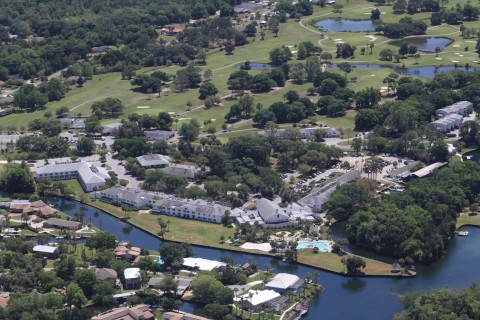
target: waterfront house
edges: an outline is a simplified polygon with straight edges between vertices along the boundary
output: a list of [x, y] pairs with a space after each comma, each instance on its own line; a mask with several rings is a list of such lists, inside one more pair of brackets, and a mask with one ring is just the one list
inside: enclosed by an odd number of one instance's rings
[[138, 209], [149, 206], [152, 206], [155, 197], [153, 193], [146, 192], [140, 189], [135, 189], [124, 187], [119, 185], [115, 185], [110, 188], [103, 190], [97, 192], [97, 195], [101, 200], [106, 201], [119, 206], [126, 205], [133, 208]]
[[167, 167], [170, 163], [171, 161], [170, 157], [158, 154], [149, 154], [141, 156], [140, 156], [136, 158], [139, 163], [142, 167], [146, 169], [161, 168]]
[[201, 258], [192, 257], [188, 257], [183, 259], [183, 261], [182, 266], [183, 266], [188, 269], [195, 270], [210, 271], [216, 268], [227, 265], [226, 263], [214, 260], [210, 260]]
[[288, 290], [296, 291], [304, 284], [304, 280], [296, 275], [285, 273], [279, 273], [269, 282], [265, 284], [265, 289], [272, 290], [277, 292], [281, 294]]
[[285, 304], [288, 298], [281, 295], [277, 292], [273, 290], [252, 290], [245, 294], [240, 297], [243, 304], [243, 308], [251, 311], [255, 311], [260, 309], [264, 306], [272, 307], [277, 310], [281, 310]]
[[43, 227], [46, 228], [55, 228], [59, 229], [76, 230], [80, 229], [82, 225], [80, 222], [74, 221], [70, 221], [61, 219], [53, 218], [49, 218], [43, 223]]
[[156, 319], [154, 314], [150, 311], [150, 307], [145, 304], [142, 304], [131, 307], [123, 307], [114, 309], [100, 314], [91, 318], [91, 320], [152, 320]]
[[103, 186], [110, 177], [107, 171], [103, 168], [95, 165], [89, 162], [84, 162], [78, 161], [76, 162], [65, 162], [48, 165], [36, 169], [35, 178], [37, 180], [48, 178], [52, 180], [62, 180], [77, 179], [86, 192], [91, 192], [95, 188], [99, 188]]
[[132, 262], [138, 262], [141, 256], [141, 248], [135, 247], [130, 247], [122, 246], [118, 245], [114, 250], [114, 255], [116, 259], [121, 259], [126, 260]]
[[226, 211], [230, 210], [230, 208], [200, 199], [195, 200], [191, 199], [184, 199], [173, 198], [169, 199], [163, 199], [154, 201], [152, 207], [152, 213], [154, 213], [175, 216], [182, 218], [191, 219], [216, 223], [221, 223]]
[[134, 289], [140, 287], [141, 277], [140, 269], [138, 268], [128, 268], [124, 270], [125, 288], [126, 289]]

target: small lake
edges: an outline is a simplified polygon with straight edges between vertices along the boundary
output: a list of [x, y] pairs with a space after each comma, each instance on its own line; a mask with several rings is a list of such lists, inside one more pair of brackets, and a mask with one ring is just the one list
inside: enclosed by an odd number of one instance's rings
[[[462, 70], [467, 72], [471, 72], [479, 69], [471, 67], [467, 68], [465, 67], [445, 66], [430, 66], [408, 67], [403, 68], [399, 65], [387, 66], [383, 65], [371, 64], [352, 64], [353, 68], [370, 69], [374, 69], [389, 68], [393, 71], [402, 74], [406, 75], [419, 76], [433, 78], [436, 72], [449, 72], [455, 70]], [[331, 64], [331, 67], [338, 68], [338, 64]], [[354, 75], [354, 70], [351, 75]]]
[[400, 40], [390, 42], [390, 44], [397, 46], [401, 46], [404, 42], [410, 45], [416, 46], [419, 51], [428, 52], [435, 52], [435, 47], [439, 47], [443, 50], [446, 46], [453, 42], [453, 40], [448, 38], [436, 37], [411, 37], [413, 38], [408, 38]]
[[371, 20], [361, 20], [339, 19], [327, 19], [319, 21], [316, 25], [318, 29], [327, 32], [361, 32], [374, 31], [379, 24], [374, 22]]
[[[268, 63], [257, 63], [251, 62], [250, 64], [250, 68], [253, 69], [268, 69], [273, 67], [273, 65]], [[244, 63], [242, 63], [236, 66], [239, 68], [240, 68], [245, 65], [244, 64]]]
[[[351, 278], [327, 272], [320, 271], [320, 283], [325, 286], [325, 291], [311, 302], [309, 306], [309, 312], [302, 320], [332, 319], [387, 320], [392, 318], [393, 314], [402, 310], [398, 294], [414, 292], [447, 286], [454, 289], [463, 289], [469, 286], [473, 281], [480, 281], [478, 270], [480, 265], [480, 229], [472, 227], [466, 227], [461, 229], [470, 232], [468, 237], [457, 237], [452, 240], [447, 250], [445, 258], [431, 266], [417, 266], [418, 276], [404, 279], [379, 277], [369, 278]], [[90, 218], [92, 223], [103, 230], [115, 234], [119, 240], [130, 240], [133, 245], [157, 251], [162, 241], [143, 231], [92, 207], [85, 206], [87, 222]], [[192, 246], [197, 256], [208, 259], [218, 260], [223, 256], [231, 257], [238, 264], [247, 262], [250, 257], [263, 269], [268, 262], [276, 273], [283, 272], [296, 274], [302, 278], [307, 272], [312, 273], [319, 270], [314, 268], [297, 264], [290, 264], [274, 258], [230, 251]], [[71, 216], [83, 206], [79, 203], [59, 198], [46, 198], [45, 201], [52, 204], [57, 209]], [[340, 223], [333, 226], [333, 239], [344, 238], [344, 223]], [[186, 302], [181, 308], [181, 311], [202, 313], [198, 306]], [[361, 253], [356, 248], [350, 248], [351, 251]], [[382, 258], [387, 261], [392, 259]]]

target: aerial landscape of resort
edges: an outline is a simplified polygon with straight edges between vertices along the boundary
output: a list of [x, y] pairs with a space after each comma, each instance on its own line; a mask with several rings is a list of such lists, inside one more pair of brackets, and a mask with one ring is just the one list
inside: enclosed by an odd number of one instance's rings
[[173, 2], [158, 0], [0, 1], [0, 320], [152, 320], [215, 320], [384, 319], [407, 320], [479, 319], [480, 209], [480, 2], [465, 0], [180, 0]]

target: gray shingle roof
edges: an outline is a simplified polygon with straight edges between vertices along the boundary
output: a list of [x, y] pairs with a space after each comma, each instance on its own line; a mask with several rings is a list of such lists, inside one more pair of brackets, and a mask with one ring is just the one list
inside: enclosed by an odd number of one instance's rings
[[178, 164], [170, 164], [170, 166], [162, 170], [166, 174], [172, 174], [184, 176], [188, 178], [192, 179], [196, 176], [194, 175], [201, 170], [200, 168], [193, 166]]
[[219, 216], [223, 216], [227, 210], [230, 210], [230, 208], [218, 204], [210, 203], [200, 199], [195, 200], [183, 199], [163, 199], [156, 202], [158, 207], [172, 208], [172, 207], [189, 210], [191, 212], [195, 212], [201, 214], [205, 213], [206, 214], [214, 215]]
[[162, 155], [158, 154], [150, 154], [146, 155], [140, 156], [136, 158], [140, 165], [144, 167], [159, 166], [164, 166], [168, 165], [171, 161], [171, 159], [167, 156]]
[[144, 131], [145, 135], [146, 135], [147, 139], [154, 141], [166, 141], [170, 139], [175, 135], [173, 131], [165, 131], [157, 130], [154, 130], [150, 131]]
[[266, 223], [272, 223], [283, 222], [288, 221], [288, 217], [283, 209], [279, 207], [276, 203], [264, 198], [263, 198], [256, 201], [257, 210], [259, 214]]

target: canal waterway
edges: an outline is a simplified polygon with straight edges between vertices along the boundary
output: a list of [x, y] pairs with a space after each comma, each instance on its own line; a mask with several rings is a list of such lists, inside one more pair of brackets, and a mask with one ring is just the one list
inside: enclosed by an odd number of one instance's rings
[[[198, 257], [217, 260], [224, 256], [232, 257], [236, 263], [246, 263], [251, 256], [261, 269], [268, 263], [272, 266], [274, 273], [283, 272], [294, 273], [303, 278], [305, 273], [319, 271], [320, 275], [320, 282], [326, 290], [311, 302], [309, 312], [303, 319], [313, 320], [324, 319], [330, 320], [343, 319], [374, 320], [391, 319], [394, 313], [401, 311], [400, 294], [448, 286], [455, 289], [462, 289], [467, 287], [474, 281], [480, 281], [480, 276], [478, 272], [480, 264], [480, 251], [478, 247], [480, 243], [480, 230], [473, 227], [464, 227], [471, 234], [467, 237], [453, 239], [447, 251], [445, 259], [431, 266], [417, 266], [418, 275], [413, 278], [389, 278], [385, 277], [351, 278], [319, 270], [311, 267], [295, 264], [290, 264], [274, 258], [230, 251], [193, 246], [195, 252]], [[85, 206], [86, 214], [86, 220], [91, 219], [93, 225], [116, 235], [117, 239], [130, 241], [133, 245], [157, 251], [162, 241], [143, 231], [92, 207]], [[49, 198], [45, 200], [57, 209], [71, 216], [83, 206], [79, 203], [59, 198]], [[333, 237], [338, 239], [344, 237], [342, 223], [333, 227]], [[185, 311], [195, 311], [193, 304], [186, 304], [181, 308]]]

